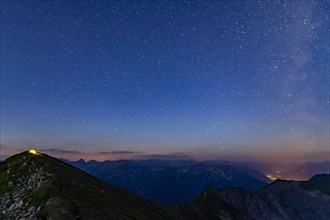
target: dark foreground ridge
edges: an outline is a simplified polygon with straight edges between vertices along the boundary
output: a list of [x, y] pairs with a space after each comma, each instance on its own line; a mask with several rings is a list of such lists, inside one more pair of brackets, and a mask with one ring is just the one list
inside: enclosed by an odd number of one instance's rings
[[64, 162], [41, 153], [35, 154], [24, 152], [23, 153], [15, 155], [0, 163], [0, 219], [115, 219], [188, 219], [243, 219], [316, 219], [320, 220], [327, 219], [330, 214], [330, 197], [329, 193], [330, 181], [330, 175], [317, 175], [307, 182], [287, 181], [276, 181], [257, 193], [241, 189], [224, 189], [218, 190], [211, 186], [207, 188], [198, 196], [190, 202], [182, 206], [174, 208], [167, 207], [147, 200], [133, 193], [110, 184], [96, 178]]
[[140, 219], [178, 219], [173, 211], [144, 199], [121, 188], [115, 187], [92, 176], [74, 167], [49, 156], [44, 154], [33, 154], [25, 152], [9, 158], [0, 165], [0, 175], [1, 179], [0, 188], [1, 203], [0, 207], [1, 215], [0, 219], [22, 218], [31, 219], [131, 219], [135, 218]]

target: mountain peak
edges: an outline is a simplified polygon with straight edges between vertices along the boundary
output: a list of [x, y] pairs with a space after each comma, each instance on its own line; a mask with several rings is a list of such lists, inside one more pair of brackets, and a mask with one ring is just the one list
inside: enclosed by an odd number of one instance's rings
[[328, 173], [329, 174], [323, 173], [325, 174], [317, 174], [313, 176], [313, 177], [308, 180], [311, 181], [319, 181], [327, 179], [329, 180], [330, 178], [330, 174]]
[[318, 174], [314, 176], [309, 180], [300, 183], [301, 187], [307, 190], [312, 191], [318, 190], [319, 191], [328, 195], [330, 195], [330, 174]]
[[86, 161], [85, 160], [81, 158], [82, 159], [77, 160], [76, 162], [86, 163]]
[[[1, 197], [0, 209], [5, 216], [10, 216], [14, 213], [20, 213], [17, 215], [31, 218], [36, 217], [36, 213], [41, 207], [35, 203], [44, 196], [38, 195], [38, 193], [40, 188], [49, 181], [52, 174], [45, 169], [44, 162], [48, 156], [35, 152], [27, 151], [16, 155], [12, 156], [0, 164], [1, 178], [1, 189], [0, 193]], [[28, 210], [23, 213], [24, 209]]]
[[148, 201], [132, 193], [102, 181], [64, 162], [41, 153], [36, 154], [27, 152], [19, 153], [0, 163], [0, 219], [13, 218], [36, 219], [42, 218], [61, 219], [127, 219], [133, 216], [138, 219], [177, 219], [177, 215], [172, 213], [167, 208]]

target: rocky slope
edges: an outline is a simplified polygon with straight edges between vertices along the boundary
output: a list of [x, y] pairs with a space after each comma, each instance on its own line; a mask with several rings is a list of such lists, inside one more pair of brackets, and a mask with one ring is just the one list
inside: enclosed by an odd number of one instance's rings
[[180, 209], [189, 220], [201, 220], [201, 219], [205, 220], [220, 219], [229, 220], [233, 219], [238, 220], [252, 220], [253, 218], [247, 214], [235, 207], [228, 203], [218, 195], [214, 187], [209, 186], [201, 193], [194, 199], [190, 202], [180, 207]]
[[214, 190], [214, 193], [231, 205], [256, 219], [264, 219], [275, 220], [286, 219], [317, 220], [328, 219], [330, 215], [330, 193], [329, 195], [330, 180], [329, 175], [325, 174], [323, 175], [319, 175], [307, 181], [292, 181], [278, 180], [269, 185], [259, 192], [255, 193], [242, 189], [230, 189]]
[[182, 219], [175, 209], [170, 209], [146, 200], [132, 193], [104, 182], [72, 166], [43, 154], [32, 154], [26, 152], [13, 156], [0, 164], [0, 219], [135, 219]]

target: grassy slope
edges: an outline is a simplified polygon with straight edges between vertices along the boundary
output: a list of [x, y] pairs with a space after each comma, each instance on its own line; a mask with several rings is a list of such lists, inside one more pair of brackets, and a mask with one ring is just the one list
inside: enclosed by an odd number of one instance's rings
[[[4, 162], [0, 163], [0, 198], [7, 192], [11, 190], [19, 190], [19, 186], [15, 188], [8, 188], [8, 183], [17, 181], [24, 176], [29, 176], [35, 172], [38, 167], [43, 167], [47, 174], [44, 174], [47, 181], [41, 187], [36, 190], [31, 190], [27, 193], [24, 203], [28, 204], [27, 209], [32, 206], [42, 206], [38, 218], [52, 217], [56, 219], [132, 219], [182, 219], [176, 210], [164, 207], [146, 200], [130, 192], [111, 185], [100, 180], [72, 166], [46, 155], [35, 155], [24, 152], [10, 158]], [[28, 165], [22, 168], [23, 163]], [[17, 173], [16, 177], [11, 174]]]

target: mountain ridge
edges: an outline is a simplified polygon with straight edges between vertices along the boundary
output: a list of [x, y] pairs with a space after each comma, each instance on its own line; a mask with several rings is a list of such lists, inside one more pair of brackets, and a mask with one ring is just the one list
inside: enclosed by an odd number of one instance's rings
[[[145, 160], [135, 161], [125, 160], [98, 162], [94, 161], [84, 162], [80, 160], [73, 162], [63, 160], [105, 181], [136, 193], [148, 199], [170, 206], [174, 207], [188, 202], [194, 198], [206, 188], [210, 183], [216, 187], [243, 187], [255, 191], [259, 190], [267, 184], [268, 179], [263, 175], [254, 170], [238, 168], [227, 163], [220, 163], [217, 161], [201, 161], [203, 162], [188, 160], [190, 161], [180, 160], [173, 161], [167, 160]], [[164, 190], [168, 192], [163, 193]]]
[[330, 214], [330, 196], [329, 191], [330, 174], [316, 175], [308, 181], [295, 181], [277, 180], [266, 186], [261, 191], [254, 192], [241, 188], [231, 188], [219, 189], [213, 186], [209, 185], [197, 196], [188, 203], [174, 208], [165, 206], [152, 201], [147, 200], [136, 194], [103, 181], [64, 162], [44, 154], [25, 152], [15, 155], [0, 163], [0, 219], [62, 219], [146, 219], [201, 220], [224, 219], [240, 220], [263, 219], [277, 220], [282, 219], [293, 220], [298, 218], [304, 220], [325, 220]]
[[1, 203], [0, 212], [3, 219], [14, 214], [27, 219], [41, 219], [45, 218], [62, 219], [130, 219], [136, 216], [139, 219], [181, 219], [180, 215], [173, 210], [145, 199], [126, 190], [114, 186], [96, 178], [68, 164], [44, 154], [35, 155], [24, 152], [8, 159], [0, 164], [1, 177], [0, 192]]
[[219, 189], [215, 192], [229, 204], [253, 217], [255, 219], [272, 219], [276, 220], [283, 219], [303, 219], [308, 220], [313, 219], [317, 220], [326, 219], [330, 216], [330, 194], [324, 193], [324, 189], [328, 189], [330, 182], [330, 174], [324, 174], [319, 176], [322, 180], [322, 184], [317, 187], [313, 184], [313, 180], [306, 181], [276, 180], [259, 191], [254, 193], [244, 189]]

